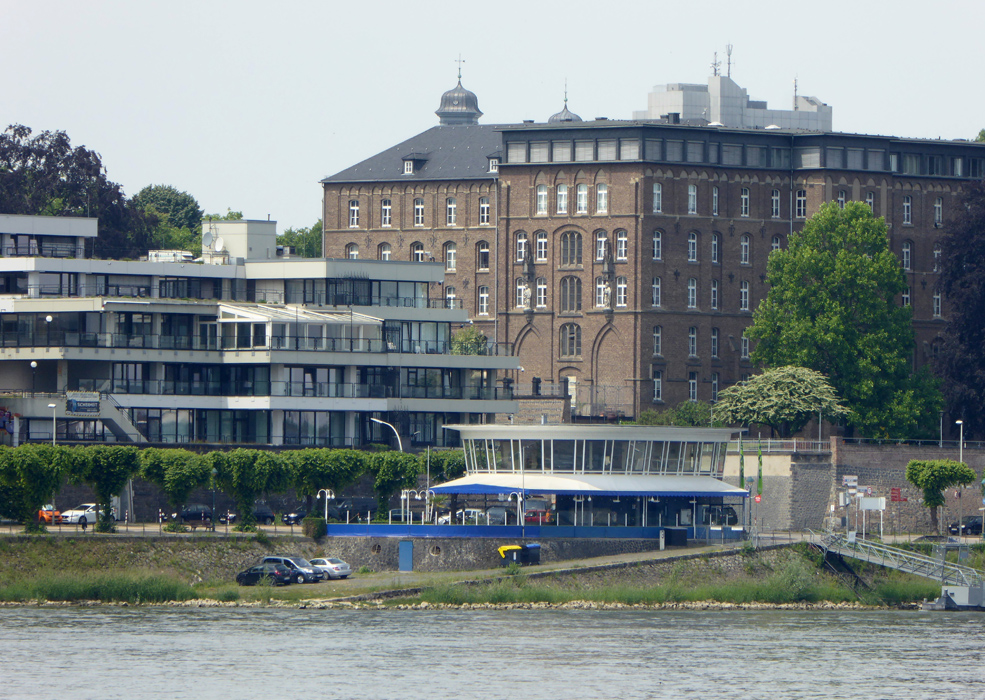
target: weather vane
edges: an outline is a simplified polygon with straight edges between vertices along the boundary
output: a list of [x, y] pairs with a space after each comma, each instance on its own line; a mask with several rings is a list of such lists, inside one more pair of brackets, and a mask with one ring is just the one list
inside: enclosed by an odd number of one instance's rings
[[455, 61], [458, 65], [458, 80], [460, 81], [462, 77], [462, 72], [461, 67], [462, 65], [465, 61], [465, 59], [462, 59], [461, 54], [459, 54], [459, 58]]

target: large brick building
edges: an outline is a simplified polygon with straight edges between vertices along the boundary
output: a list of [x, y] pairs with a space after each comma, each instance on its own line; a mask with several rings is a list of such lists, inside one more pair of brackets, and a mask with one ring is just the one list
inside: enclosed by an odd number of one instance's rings
[[642, 410], [692, 399], [715, 400], [718, 391], [753, 372], [744, 332], [766, 291], [766, 259], [826, 201], [864, 201], [889, 224], [890, 242], [910, 280], [909, 292], [899, 302], [912, 306], [917, 340], [914, 365], [927, 363], [942, 325], [942, 302], [935, 290], [938, 239], [965, 181], [985, 176], [985, 144], [779, 129], [743, 129], [679, 123], [675, 120], [583, 121], [566, 108], [543, 123], [480, 126], [477, 99], [460, 84], [441, 98], [440, 125], [323, 181], [326, 256], [444, 261], [446, 271], [444, 297], [449, 305], [464, 305], [476, 323], [499, 341], [514, 343], [524, 371], [516, 377], [522, 390], [538, 377], [542, 391], [570, 391], [575, 415], [638, 415]]

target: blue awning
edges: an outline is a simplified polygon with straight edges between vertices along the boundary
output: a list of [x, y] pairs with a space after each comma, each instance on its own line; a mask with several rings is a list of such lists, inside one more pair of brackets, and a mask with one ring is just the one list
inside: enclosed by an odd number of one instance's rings
[[749, 492], [710, 476], [642, 475], [601, 475], [579, 474], [564, 475], [536, 473], [503, 472], [472, 474], [431, 488], [436, 493], [476, 495], [481, 494], [510, 494], [508, 493], [607, 496], [720, 497], [749, 497]]

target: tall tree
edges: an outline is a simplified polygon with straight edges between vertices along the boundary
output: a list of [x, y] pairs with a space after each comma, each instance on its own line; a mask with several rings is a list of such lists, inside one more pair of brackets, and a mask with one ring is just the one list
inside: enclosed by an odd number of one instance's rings
[[802, 231], [790, 235], [788, 249], [772, 252], [768, 262], [769, 294], [754, 313], [754, 323], [746, 333], [759, 341], [752, 359], [768, 367], [795, 365], [813, 369], [826, 375], [849, 409], [847, 425], [869, 436], [916, 437], [931, 430], [942, 402], [933, 378], [923, 370], [915, 374], [910, 370], [914, 344], [910, 308], [899, 305], [895, 299], [907, 286], [898, 258], [890, 251], [886, 225], [861, 202], [848, 203], [843, 210], [834, 202], [826, 204], [805, 225]]
[[923, 504], [930, 509], [932, 524], [935, 532], [938, 531], [938, 507], [945, 504], [944, 490], [952, 486], [965, 485], [973, 483], [977, 480], [975, 472], [964, 463], [951, 460], [912, 460], [907, 464], [905, 476], [907, 480], [923, 491]]
[[278, 245], [294, 246], [296, 255], [309, 258], [322, 258], [322, 222], [320, 219], [309, 228], [289, 228], [277, 238]]
[[33, 136], [31, 128], [21, 125], [10, 125], [0, 136], [0, 214], [95, 217], [99, 219], [99, 230], [94, 252], [103, 257], [135, 257], [146, 252], [149, 226], [140, 208], [127, 198], [118, 184], [109, 181], [99, 155], [81, 146], [73, 148], [67, 133], [60, 131], [45, 131]]
[[203, 212], [197, 201], [193, 196], [170, 185], [149, 185], [136, 194], [133, 200], [144, 209], [152, 209], [159, 214], [167, 217], [167, 223], [174, 227], [200, 233]]
[[985, 214], [985, 183], [980, 181], [968, 185], [952, 218], [947, 222], [940, 243], [940, 274], [938, 288], [947, 302], [947, 320], [935, 361], [935, 371], [941, 379], [949, 414], [963, 419], [966, 435], [978, 437], [985, 434], [985, 357], [981, 350], [985, 347]]
[[821, 373], [802, 367], [787, 366], [767, 370], [752, 377], [746, 382], [728, 387], [719, 393], [716, 411], [725, 421], [746, 424], [756, 423], [766, 425], [783, 437], [788, 437], [803, 428], [806, 423], [820, 412], [830, 419], [837, 419], [847, 414], [847, 410], [839, 404], [837, 396], [833, 388]]

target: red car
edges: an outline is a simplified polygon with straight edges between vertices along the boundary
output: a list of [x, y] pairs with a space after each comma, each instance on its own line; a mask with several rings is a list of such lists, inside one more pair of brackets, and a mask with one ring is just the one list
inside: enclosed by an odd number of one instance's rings
[[37, 518], [39, 523], [50, 524], [62, 522], [61, 514], [52, 504], [46, 504], [39, 510]]
[[529, 508], [525, 510], [524, 519], [526, 524], [549, 524], [553, 522], [553, 515], [550, 510], [537, 508]]

